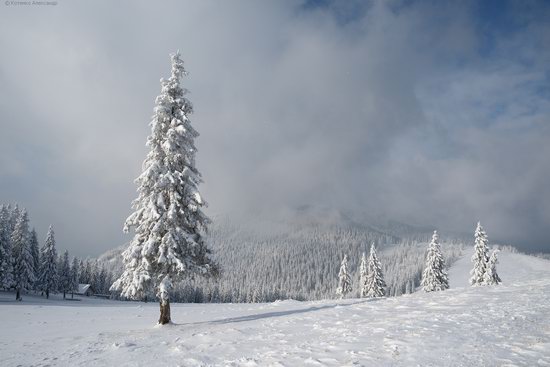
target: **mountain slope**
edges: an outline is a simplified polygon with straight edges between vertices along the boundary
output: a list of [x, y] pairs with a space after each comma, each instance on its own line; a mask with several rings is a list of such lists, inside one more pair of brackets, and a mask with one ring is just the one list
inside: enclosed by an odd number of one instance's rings
[[[269, 217], [216, 216], [209, 235], [214, 258], [221, 266], [223, 276], [216, 282], [199, 280], [180, 283], [175, 289], [175, 299], [185, 302], [269, 302], [279, 299], [316, 300], [334, 297], [340, 262], [344, 254], [348, 255], [350, 268], [353, 274], [358, 268], [362, 252], [368, 252], [371, 243], [375, 243], [378, 248], [387, 285], [387, 294], [393, 296], [411, 292], [419, 283], [425, 254], [426, 242], [431, 236], [431, 230], [364, 215], [323, 208], [304, 206], [296, 210]], [[461, 254], [468, 239], [447, 236], [442, 232], [442, 249], [449, 265]], [[122, 267], [119, 247], [103, 255], [99, 258], [115, 275], [120, 274]], [[354, 274], [354, 292], [358, 295], [358, 274]]]

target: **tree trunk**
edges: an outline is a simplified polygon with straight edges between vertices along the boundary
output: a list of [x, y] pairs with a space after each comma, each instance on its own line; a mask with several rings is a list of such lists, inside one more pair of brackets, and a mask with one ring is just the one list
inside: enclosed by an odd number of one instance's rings
[[65, 301], [66, 297], [66, 291], [63, 291], [63, 298]]
[[18, 287], [16, 290], [16, 301], [21, 301], [22, 299], [20, 294], [20, 290]]
[[46, 290], [46, 298], [49, 299], [49, 290], [50, 289]]
[[161, 300], [160, 303], [160, 317], [158, 323], [162, 325], [166, 324], [171, 323], [170, 309], [170, 305], [169, 300]]
[[71, 292], [71, 299], [75, 298], [74, 297], [74, 292]]

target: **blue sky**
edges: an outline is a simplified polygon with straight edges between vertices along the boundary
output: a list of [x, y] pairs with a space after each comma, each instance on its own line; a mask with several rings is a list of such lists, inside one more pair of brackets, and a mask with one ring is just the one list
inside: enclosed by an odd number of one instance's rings
[[197, 142], [199, 167], [205, 179], [202, 192], [210, 204], [208, 211], [212, 215], [234, 211], [271, 212], [279, 208], [315, 204], [381, 214], [407, 222], [472, 233], [476, 220], [483, 221], [491, 239], [514, 244], [526, 250], [550, 250], [550, 101], [550, 3], [546, 1], [311, 1], [159, 2], [59, 1], [56, 6], [4, 6], [0, 14], [0, 202], [18, 202], [28, 209], [41, 238], [52, 223], [61, 246], [78, 255], [95, 255], [129, 240], [120, 230], [135, 195], [134, 178], [138, 175], [146, 150], [144, 145], [160, 78], [169, 74], [169, 53], [180, 48], [190, 74], [185, 83], [195, 107], [192, 123], [201, 134]]

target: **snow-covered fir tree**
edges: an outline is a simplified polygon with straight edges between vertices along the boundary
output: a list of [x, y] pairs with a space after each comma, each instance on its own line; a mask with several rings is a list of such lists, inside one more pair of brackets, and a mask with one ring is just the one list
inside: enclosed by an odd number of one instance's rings
[[360, 292], [360, 297], [363, 298], [367, 297], [367, 274], [368, 276], [367, 269], [368, 265], [367, 264], [367, 259], [365, 253], [363, 252], [362, 254], [360, 266], [360, 276], [359, 280]]
[[53, 227], [50, 225], [45, 242], [41, 250], [41, 254], [40, 258], [41, 260], [39, 282], [40, 288], [45, 294], [48, 299], [50, 293], [58, 290], [58, 281], [59, 280], [57, 268], [57, 252], [55, 246], [55, 237]]
[[21, 293], [22, 291], [31, 289], [35, 281], [34, 266], [34, 260], [32, 256], [30, 244], [30, 234], [28, 224], [28, 216], [26, 210], [21, 210], [13, 232], [11, 237], [11, 241], [13, 246], [14, 262], [14, 284], [16, 291], [16, 300], [22, 300]]
[[72, 284], [70, 267], [69, 254], [67, 250], [65, 250], [59, 262], [59, 283], [58, 290], [63, 293], [63, 299], [67, 298], [66, 297], [66, 293], [71, 291]]
[[494, 249], [491, 254], [487, 264], [486, 269], [484, 276], [484, 284], [489, 285], [498, 285], [501, 281], [496, 269], [496, 265], [498, 262], [497, 256], [499, 251], [498, 249]]
[[348, 260], [347, 255], [344, 255], [343, 259], [340, 266], [338, 286], [336, 292], [337, 296], [341, 299], [343, 298], [352, 291], [351, 277], [349, 273], [348, 266]]
[[366, 297], [383, 297], [385, 294], [385, 289], [386, 285], [383, 276], [381, 265], [376, 253], [376, 249], [373, 243], [371, 246], [368, 262], [367, 269], [366, 292]]
[[488, 261], [488, 241], [487, 236], [480, 222], [478, 222], [477, 225], [474, 236], [475, 236], [474, 253], [472, 257], [472, 261], [474, 265], [470, 273], [471, 277], [470, 280], [470, 284], [474, 286], [480, 285], [484, 285], [485, 274]]
[[421, 285], [425, 292], [438, 291], [444, 290], [449, 288], [448, 278], [445, 269], [445, 264], [439, 242], [439, 237], [436, 230], [434, 232], [432, 238], [428, 246], [426, 257], [425, 267], [422, 273]]
[[91, 271], [91, 266], [88, 258], [87, 260], [81, 260], [79, 264], [80, 273], [79, 274], [79, 283], [84, 284], [89, 284], [91, 283], [90, 279], [91, 279], [90, 275]]
[[171, 56], [172, 66], [170, 79], [161, 79], [161, 93], [157, 98], [151, 125], [151, 133], [146, 144], [150, 150], [143, 164], [143, 171], [136, 181], [138, 188], [138, 197], [133, 203], [134, 212], [126, 219], [125, 230], [131, 227], [135, 228], [135, 235], [130, 245], [123, 255], [126, 270], [113, 285], [111, 290], [120, 291], [123, 297], [134, 299], [143, 299], [154, 291], [160, 302], [160, 313], [159, 324], [171, 323], [170, 296], [173, 282], [182, 278], [197, 275], [207, 276], [217, 273], [217, 267], [211, 259], [203, 234], [210, 221], [201, 208], [206, 205], [198, 190], [198, 186], [202, 181], [201, 175], [195, 166], [195, 155], [197, 150], [193, 140], [199, 135], [190, 123], [189, 116], [192, 112], [192, 105], [185, 96], [188, 91], [180, 86], [181, 79], [186, 73], [179, 52]]
[[6, 206], [2, 205], [0, 209], [0, 288], [8, 289], [13, 286], [13, 263], [11, 239], [9, 226], [10, 214]]
[[33, 271], [35, 275], [35, 284], [33, 285], [33, 289], [39, 289], [38, 279], [40, 266], [39, 249], [39, 245], [36, 232], [34, 228], [33, 228], [30, 234], [30, 247], [33, 260]]
[[70, 286], [71, 298], [75, 297], [74, 296], [74, 292], [78, 290], [79, 280], [79, 260], [75, 257], [73, 257], [72, 263], [70, 271]]
[[8, 222], [8, 230], [10, 234], [11, 235], [15, 229], [16, 224], [19, 217], [20, 217], [21, 211], [19, 208], [18, 204], [16, 203], [13, 208], [12, 208], [10, 204], [9, 203], [7, 207], [9, 215]]

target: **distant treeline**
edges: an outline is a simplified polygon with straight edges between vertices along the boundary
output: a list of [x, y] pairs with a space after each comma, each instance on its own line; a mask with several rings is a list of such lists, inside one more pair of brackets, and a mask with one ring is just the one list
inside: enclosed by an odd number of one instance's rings
[[36, 231], [30, 228], [27, 210], [16, 205], [8, 205], [0, 205], [0, 288], [16, 291], [16, 299], [22, 299], [22, 294], [30, 292], [39, 293], [47, 296], [51, 293], [73, 293], [77, 291], [80, 283], [91, 284], [94, 293], [103, 294], [109, 294], [109, 288], [112, 282], [112, 273], [106, 268], [95, 260], [88, 259], [84, 260], [74, 257], [69, 261], [69, 252], [66, 250], [58, 256], [57, 252], [53, 227], [50, 227], [42, 246], [40, 245]]
[[[209, 236], [214, 256], [223, 271], [219, 278], [208, 280], [200, 279], [184, 281], [174, 285], [174, 300], [180, 302], [270, 302], [281, 299], [310, 300], [335, 298], [339, 267], [344, 254], [348, 255], [353, 284], [352, 296], [359, 296], [359, 264], [362, 254], [374, 243], [380, 250], [379, 255], [386, 283], [386, 296], [395, 296], [413, 292], [419, 286], [426, 253], [426, 244], [431, 236], [431, 232], [411, 234], [404, 238], [366, 226], [340, 224], [330, 225], [311, 223], [305, 224], [290, 224], [270, 231], [245, 229], [242, 225], [220, 220], [212, 226]], [[447, 268], [462, 255], [466, 240], [456, 238], [445, 238], [441, 246]], [[120, 248], [102, 256], [100, 261], [111, 269], [116, 277], [122, 270]]]

